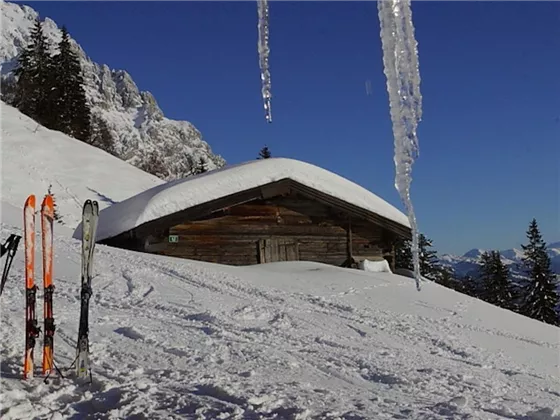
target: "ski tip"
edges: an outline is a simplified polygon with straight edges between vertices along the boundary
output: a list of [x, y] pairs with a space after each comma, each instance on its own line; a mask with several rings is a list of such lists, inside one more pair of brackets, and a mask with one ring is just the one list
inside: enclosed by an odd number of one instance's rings
[[25, 207], [30, 207], [35, 208], [36, 203], [35, 196], [36, 195], [32, 194], [30, 195], [29, 195], [25, 202]]
[[53, 208], [54, 205], [54, 201], [52, 195], [48, 194], [44, 197], [42, 204], [42, 207], [45, 208]]

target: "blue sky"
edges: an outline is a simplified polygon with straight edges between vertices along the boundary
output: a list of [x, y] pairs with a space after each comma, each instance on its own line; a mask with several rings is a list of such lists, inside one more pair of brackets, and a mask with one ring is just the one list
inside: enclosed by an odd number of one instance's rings
[[[394, 185], [393, 141], [382, 61], [376, 2], [270, 2], [270, 30], [273, 124], [266, 124], [262, 105], [257, 52], [256, 2], [183, 2], [25, 2], [42, 14], [65, 26], [93, 60], [130, 73], [141, 90], [151, 90], [167, 117], [192, 121], [215, 151], [231, 163], [253, 159], [265, 143], [275, 156], [291, 157], [313, 163], [355, 181], [403, 209]], [[558, 75], [560, 60], [560, 2], [425, 2], [413, 2], [413, 17], [418, 43], [424, 114], [419, 129], [420, 155], [413, 169], [412, 197], [421, 231], [433, 240], [437, 252], [463, 253], [473, 247], [503, 249], [524, 243], [527, 226], [535, 216], [548, 243], [560, 240], [560, 86]], [[369, 79], [372, 93], [368, 97], [365, 85]]]

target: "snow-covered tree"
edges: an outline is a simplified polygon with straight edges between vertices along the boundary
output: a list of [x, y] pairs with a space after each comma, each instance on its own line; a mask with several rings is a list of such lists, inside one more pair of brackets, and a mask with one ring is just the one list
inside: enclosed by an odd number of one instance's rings
[[207, 172], [208, 170], [206, 166], [207, 165], [205, 159], [201, 157], [198, 162], [198, 163], [194, 169], [194, 174], [199, 174]]
[[432, 240], [427, 238], [424, 234], [419, 234], [419, 255], [420, 271], [423, 276], [429, 279], [433, 280], [437, 280], [439, 275], [441, 271], [439, 265], [437, 261], [437, 251], [430, 249], [433, 245], [432, 244]]
[[62, 34], [62, 38], [58, 45], [59, 53], [52, 58], [54, 72], [53, 93], [53, 111], [56, 115], [56, 129], [82, 141], [87, 141], [91, 138], [90, 123], [90, 110], [87, 102], [81, 65], [79, 58], [77, 54], [72, 47], [67, 29], [63, 26], [61, 30]]
[[141, 164], [138, 165], [139, 168], [144, 171], [152, 174], [164, 180], [167, 175], [168, 175], [168, 171], [166, 167], [165, 162], [159, 151], [154, 149], [145, 153], [145, 157], [143, 158]]
[[404, 269], [413, 270], [413, 260], [411, 248], [411, 241], [407, 239], [400, 238], [395, 241], [395, 267]]
[[49, 53], [49, 47], [47, 38], [44, 34], [41, 21], [38, 17], [35, 22], [35, 25], [31, 31], [29, 44], [18, 57], [18, 63], [13, 75], [17, 78], [14, 95], [14, 101], [13, 105], [22, 112], [48, 128], [52, 128], [52, 100], [51, 91], [53, 72], [52, 59]]
[[528, 244], [521, 246], [524, 252], [523, 265], [529, 278], [527, 284], [522, 288], [520, 312], [529, 317], [554, 325], [560, 325], [560, 318], [556, 310], [560, 300], [556, 287], [556, 277], [550, 267], [551, 262], [547, 252], [547, 248], [538, 227], [537, 221], [533, 219], [527, 232]]
[[95, 114], [91, 114], [90, 131], [89, 139], [88, 143], [105, 151], [115, 156], [117, 155], [115, 148], [115, 141], [111, 132], [105, 120]]
[[[419, 253], [420, 271], [421, 275], [431, 280], [437, 281], [442, 276], [442, 267], [438, 264], [437, 251], [430, 249], [432, 246], [432, 240], [427, 238], [424, 234], [419, 234]], [[395, 267], [413, 270], [412, 254], [411, 245], [411, 241], [407, 239], [398, 239], [395, 244]]]
[[515, 308], [515, 289], [509, 278], [510, 274], [508, 268], [502, 262], [500, 253], [496, 251], [482, 253], [481, 260], [481, 273], [482, 285], [481, 298], [486, 301], [494, 305], [511, 310]]

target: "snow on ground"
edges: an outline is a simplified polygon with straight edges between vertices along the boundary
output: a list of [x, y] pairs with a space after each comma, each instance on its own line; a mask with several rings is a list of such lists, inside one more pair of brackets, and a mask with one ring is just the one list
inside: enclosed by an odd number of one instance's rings
[[42, 126], [16, 109], [2, 102], [1, 107], [1, 200], [20, 208], [29, 194], [36, 194], [40, 205], [42, 198], [51, 184], [58, 211], [66, 225], [75, 228], [80, 219], [83, 200], [90, 198], [98, 200], [101, 208], [130, 197], [156, 185], [164, 183], [160, 178], [144, 172], [101, 150], [67, 136], [57, 131], [50, 130]]
[[[24, 333], [23, 253], [19, 251], [0, 303], [1, 419], [164, 419], [495, 419], [560, 419], [559, 329], [492, 306], [429, 282], [418, 293], [412, 279], [387, 273], [373, 273], [304, 262], [278, 263], [248, 267], [232, 267], [137, 253], [98, 245], [96, 249], [90, 323], [93, 384], [80, 384], [71, 376], [45, 384], [40, 376], [25, 382], [21, 380]], [[74, 359], [78, 323], [80, 242], [70, 237], [73, 230], [55, 226], [55, 355], [58, 366], [69, 367]], [[1, 237], [21, 230], [21, 210], [4, 203]], [[40, 364], [41, 343], [39, 339], [35, 361]]]
[[[287, 158], [271, 158], [269, 159], [255, 160], [222, 168], [184, 179], [176, 180], [152, 188], [115, 206], [110, 207], [100, 213], [100, 218], [97, 239], [101, 240], [112, 237], [155, 219], [216, 199], [288, 178], [314, 189], [321, 191], [362, 208], [376, 213], [405, 226], [410, 227], [408, 219], [402, 212], [376, 195], [362, 187], [338, 175], [309, 163]], [[80, 238], [81, 226], [76, 231], [76, 238]]]

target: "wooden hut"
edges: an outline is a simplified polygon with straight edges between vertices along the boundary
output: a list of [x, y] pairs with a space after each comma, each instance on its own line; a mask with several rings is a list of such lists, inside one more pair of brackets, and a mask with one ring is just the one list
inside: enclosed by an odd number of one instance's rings
[[[393, 242], [399, 237], [410, 238], [411, 234], [406, 217], [396, 209], [370, 192], [339, 176], [309, 164], [288, 159], [266, 159], [219, 170], [154, 188], [122, 203], [118, 203], [101, 212], [100, 230], [105, 232], [97, 242], [111, 246], [144, 252], [232, 265], [247, 265], [280, 261], [302, 260], [320, 262], [340, 266], [354, 266], [358, 261], [387, 259], [392, 265], [394, 258]], [[115, 228], [103, 229], [105, 223], [109, 228], [113, 219], [129, 221], [120, 230]], [[160, 208], [159, 212], [142, 209], [139, 204]]]

